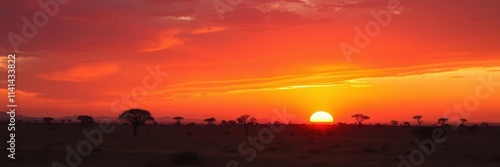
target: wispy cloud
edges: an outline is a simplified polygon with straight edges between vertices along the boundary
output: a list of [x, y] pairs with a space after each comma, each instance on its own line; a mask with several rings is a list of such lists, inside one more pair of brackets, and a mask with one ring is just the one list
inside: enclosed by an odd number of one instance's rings
[[143, 48], [139, 51], [142, 52], [148, 52], [148, 53], [160, 51], [166, 49], [175, 45], [181, 44], [185, 41], [176, 37], [176, 36], [179, 31], [175, 30], [176, 31], [168, 31], [160, 33], [160, 35], [156, 38], [158, 39], [148, 41], [144, 43], [143, 44]]
[[77, 67], [64, 71], [50, 72], [52, 73], [42, 74], [38, 75], [37, 77], [44, 80], [57, 81], [78, 82], [82, 82], [91, 80], [95, 79], [118, 72], [120, 68], [119, 64], [102, 64], [98, 65], [89, 65]]

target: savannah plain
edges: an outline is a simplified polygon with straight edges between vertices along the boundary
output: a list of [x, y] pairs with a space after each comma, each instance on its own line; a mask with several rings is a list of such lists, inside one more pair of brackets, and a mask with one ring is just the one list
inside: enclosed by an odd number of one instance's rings
[[[413, 151], [421, 149], [415, 144], [415, 140], [421, 141], [432, 138], [432, 131], [439, 127], [423, 127], [385, 126], [365, 125], [361, 127], [353, 125], [308, 125], [302, 124], [282, 125], [282, 131], [269, 133], [261, 133], [262, 129], [270, 129], [270, 125], [252, 125], [249, 130], [249, 137], [256, 139], [259, 148], [254, 147], [246, 136], [244, 127], [240, 125], [185, 125], [181, 126], [169, 125], [147, 125], [138, 127], [138, 136], [134, 136], [131, 125], [112, 125], [115, 129], [110, 133], [102, 133], [103, 138], [98, 146], [92, 145], [92, 150], [88, 156], [80, 156], [81, 160], [78, 166], [85, 167], [157, 167], [180, 166], [199, 166], [210, 167], [237, 166], [260, 167], [266, 166], [299, 167], [329, 167], [333, 166], [344, 167], [378, 167], [401, 166], [400, 156], [409, 162], [409, 158]], [[66, 159], [68, 155], [67, 146], [76, 151], [79, 142], [89, 139], [81, 131], [91, 132], [100, 128], [98, 124], [88, 125], [83, 127], [78, 124], [56, 124], [48, 125], [31, 123], [17, 124], [16, 139], [16, 158], [15, 162], [4, 156], [0, 162], [1, 167], [48, 167], [55, 161], [67, 166]], [[435, 167], [450, 166], [493, 167], [500, 166], [500, 127], [467, 126], [461, 128], [443, 127], [443, 134], [440, 139], [444, 139], [444, 142], [423, 146], [428, 149], [435, 149], [430, 156], [424, 154], [424, 160], [415, 155], [414, 161], [423, 162], [421, 166]], [[258, 139], [259, 133], [265, 134], [260, 138], [266, 139], [267, 145]], [[1, 134], [0, 140], [5, 142], [9, 139], [5, 134]], [[7, 128], [5, 124], [0, 124], [1, 129]], [[254, 152], [256, 157], [248, 161]], [[228, 162], [238, 162], [238, 166]]]

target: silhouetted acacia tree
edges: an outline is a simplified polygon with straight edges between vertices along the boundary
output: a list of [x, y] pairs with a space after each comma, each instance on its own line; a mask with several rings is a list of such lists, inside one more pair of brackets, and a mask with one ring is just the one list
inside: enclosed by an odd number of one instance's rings
[[422, 120], [421, 121], [422, 117], [421, 115], [416, 115], [418, 116], [414, 116], [413, 119], [415, 119], [417, 122], [418, 126], [421, 126]]
[[391, 123], [393, 126], [398, 126], [398, 121], [394, 120], [392, 120]]
[[148, 121], [154, 121], [154, 119], [149, 111], [141, 109], [131, 109], [124, 111], [120, 116], [119, 114], [119, 119], [128, 123], [132, 125], [134, 129], [134, 135], [137, 136], [137, 130], [138, 126], [143, 125]]
[[465, 122], [469, 121], [468, 120], [463, 118], [458, 120], [461, 122], [460, 126], [463, 127]]
[[213, 125], [216, 120], [215, 118], [211, 117], [212, 118], [208, 118], [203, 121], [207, 122], [208, 125]]
[[226, 120], [222, 120], [221, 123], [221, 125], [228, 125], [228, 124]]
[[359, 126], [361, 126], [363, 121], [370, 119], [371, 118], [362, 114], [356, 114], [351, 117], [354, 118], [357, 122]]
[[93, 118], [91, 116], [85, 115], [81, 115], [77, 117], [77, 120], [79, 120], [82, 127], [83, 127], [94, 122]]
[[55, 118], [49, 117], [44, 117], [43, 120], [43, 122], [41, 123], [46, 124], [51, 124], [54, 119]]
[[442, 118], [438, 119], [438, 120], [437, 124], [441, 124], [441, 126], [445, 126], [446, 122], [450, 119], [446, 118]]
[[172, 118], [177, 121], [176, 122], [175, 125], [182, 125], [181, 122], [181, 120], [185, 119], [182, 117], [177, 116], [177, 117]]
[[238, 123], [243, 125], [245, 129], [246, 136], [248, 136], [248, 130], [249, 126], [255, 123], [256, 123], [257, 119], [247, 114], [245, 114], [241, 116], [236, 119]]
[[409, 122], [404, 122], [404, 126], [411, 126]]

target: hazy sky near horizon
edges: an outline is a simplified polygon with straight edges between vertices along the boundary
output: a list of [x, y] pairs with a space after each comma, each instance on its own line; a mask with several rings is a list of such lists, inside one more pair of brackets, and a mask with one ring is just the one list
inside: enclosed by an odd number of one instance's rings
[[[500, 46], [500, 9], [500, 0], [402, 0], [398, 11], [390, 11], [391, 19], [387, 26], [380, 29], [380, 33], [370, 38], [370, 42], [348, 61], [339, 46], [343, 42], [354, 45], [355, 27], [365, 28], [367, 24], [376, 20], [370, 11], [387, 10], [388, 0], [244, 0], [226, 12], [221, 20], [213, 4], [216, 0], [72, 0], [59, 7], [60, 11], [25, 44], [20, 44], [17, 59], [16, 91], [19, 114], [37, 116], [62, 116], [83, 114], [117, 116], [110, 107], [114, 100], [130, 94], [134, 88], [143, 84], [143, 78], [149, 74], [145, 67], [159, 67], [161, 71], [169, 74], [156, 88], [147, 92], [147, 96], [136, 107], [150, 110], [154, 116], [182, 116], [188, 118], [206, 118], [231, 119], [245, 113], [266, 119], [273, 117], [273, 108], [287, 108], [288, 113], [296, 115], [296, 122], [306, 122], [313, 112], [323, 110], [332, 114], [336, 121], [352, 123], [351, 115], [361, 113], [370, 116], [372, 122], [387, 122], [391, 120], [410, 121], [413, 115], [422, 114], [425, 121], [434, 121], [446, 114], [456, 104], [474, 106], [470, 111], [465, 111], [470, 122], [489, 121], [500, 122]], [[34, 1], [5, 0], [0, 2], [0, 24], [2, 63], [0, 70], [6, 75], [6, 55], [14, 50], [7, 36], [10, 32], [21, 35], [24, 17], [31, 21], [35, 12], [44, 10]], [[5, 86], [0, 89], [2, 106], [7, 105]], [[496, 81], [496, 86], [486, 85], [479, 78]], [[219, 1], [230, 6], [226, 0]]]

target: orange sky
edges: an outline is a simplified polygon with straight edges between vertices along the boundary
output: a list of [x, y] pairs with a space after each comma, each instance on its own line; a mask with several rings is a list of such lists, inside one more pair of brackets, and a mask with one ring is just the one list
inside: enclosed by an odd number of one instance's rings
[[[500, 12], [497, 8], [500, 2], [495, 0], [401, 0], [399, 11], [391, 11], [391, 22], [372, 38], [370, 43], [348, 61], [339, 46], [342, 42], [353, 44], [356, 34], [355, 27], [362, 27], [375, 20], [370, 11], [387, 10], [388, 0], [353, 0], [339, 1], [317, 0], [245, 0], [223, 15], [224, 20], [220, 20], [211, 0], [123, 0], [117, 1], [74, 0], [60, 7], [60, 11], [27, 43], [18, 45], [16, 86], [19, 114], [34, 116], [64, 116], [82, 114], [98, 116], [118, 116], [110, 107], [114, 100], [130, 94], [133, 89], [143, 85], [143, 78], [149, 75], [147, 67], [154, 68], [159, 65], [161, 72], [169, 73], [157, 87], [148, 91], [144, 100], [137, 102], [137, 106], [151, 111], [154, 116], [180, 116], [199, 119], [215, 116], [218, 120], [235, 118], [245, 112], [263, 120], [273, 118], [273, 108], [287, 107], [288, 113], [296, 115], [295, 122], [306, 122], [313, 112], [321, 110], [330, 112], [336, 121], [352, 123], [351, 115], [361, 113], [372, 117], [369, 121], [387, 123], [391, 120], [410, 121], [413, 115], [422, 114], [425, 121], [433, 122], [444, 115], [455, 104], [464, 104], [464, 100], [475, 95], [477, 88], [490, 96], [478, 100], [477, 108], [467, 112], [469, 121], [476, 122], [483, 121], [500, 122], [500, 92], [500, 67]], [[1, 34], [21, 33], [23, 15], [31, 19], [35, 12], [42, 10], [35, 1], [0, 1]], [[8, 38], [1, 38], [0, 45], [3, 60], [0, 69], [6, 75], [5, 56], [14, 50]], [[491, 78], [496, 84], [488, 90], [477, 77]], [[6, 96], [2, 96], [1, 106], [7, 105]], [[5, 86], [0, 92], [7, 95]]]

